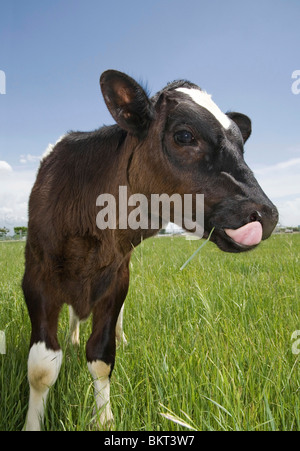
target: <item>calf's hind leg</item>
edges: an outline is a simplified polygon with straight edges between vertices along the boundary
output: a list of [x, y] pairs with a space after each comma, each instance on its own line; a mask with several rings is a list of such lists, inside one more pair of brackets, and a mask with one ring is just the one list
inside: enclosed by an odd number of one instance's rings
[[50, 387], [56, 382], [61, 367], [62, 359], [62, 353], [57, 340], [57, 323], [60, 306], [56, 305], [48, 305], [46, 297], [34, 293], [32, 289], [27, 289], [26, 285], [23, 281], [23, 289], [31, 321], [32, 327], [30, 350], [28, 360], [28, 378], [30, 390], [28, 411], [24, 428], [27, 431], [40, 431], [43, 422], [45, 406]]
[[69, 306], [69, 313], [70, 333], [71, 341], [73, 345], [79, 345], [80, 339], [80, 322], [72, 306]]
[[123, 305], [119, 314], [116, 327], [116, 336], [117, 344], [119, 345], [123, 344], [125, 346], [128, 344], [127, 341], [124, 331], [123, 326], [123, 319], [124, 309], [124, 305]]
[[[72, 344], [75, 345], [79, 345], [80, 341], [80, 321], [73, 309], [72, 306], [69, 306], [69, 332]], [[117, 344], [119, 345], [124, 344], [122, 345], [127, 345], [127, 341], [123, 329], [123, 318], [124, 304], [119, 314], [116, 326], [116, 336]]]

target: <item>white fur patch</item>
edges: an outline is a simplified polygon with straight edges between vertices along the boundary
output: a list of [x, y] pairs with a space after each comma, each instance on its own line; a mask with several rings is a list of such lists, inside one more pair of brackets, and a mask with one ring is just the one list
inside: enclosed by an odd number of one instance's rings
[[97, 408], [100, 415], [100, 424], [103, 425], [113, 422], [113, 415], [111, 410], [110, 401], [110, 384], [109, 375], [111, 370], [111, 366], [100, 360], [96, 360], [98, 361], [88, 362], [88, 368], [94, 380], [94, 392]]
[[199, 90], [201, 89], [189, 88], [177, 88], [176, 90], [190, 96], [194, 102], [206, 109], [216, 118], [225, 129], [229, 128], [231, 124], [231, 121], [220, 109], [213, 101], [210, 95], [204, 91]]
[[44, 409], [49, 389], [55, 382], [59, 373], [62, 361], [62, 350], [54, 351], [46, 348], [45, 343], [39, 342], [31, 347], [28, 360], [28, 377], [30, 389], [29, 407], [26, 422], [24, 429], [28, 431], [36, 431], [40, 430], [44, 415]]
[[52, 144], [50, 143], [43, 154], [41, 160], [42, 161], [47, 157], [48, 157], [53, 150], [56, 145], [61, 141], [63, 140], [66, 135], [62, 135], [57, 141], [55, 144]]

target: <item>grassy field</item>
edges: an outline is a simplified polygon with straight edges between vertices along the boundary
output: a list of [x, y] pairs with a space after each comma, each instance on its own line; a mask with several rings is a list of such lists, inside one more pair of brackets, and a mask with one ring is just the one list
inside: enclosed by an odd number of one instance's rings
[[[292, 352], [292, 333], [300, 328], [299, 272], [300, 234], [274, 236], [253, 252], [239, 255], [225, 254], [209, 243], [182, 272], [178, 270], [199, 245], [200, 241], [186, 241], [182, 238], [159, 238], [148, 240], [136, 249], [132, 259], [130, 291], [126, 301], [124, 327], [129, 346], [118, 348], [111, 393], [116, 430], [187, 431], [187, 426], [196, 430], [300, 430], [300, 355]], [[24, 423], [28, 398], [27, 376], [26, 372], [30, 326], [20, 287], [24, 263], [24, 243], [0, 243], [0, 330], [5, 331], [7, 344], [6, 355], [0, 355], [0, 430], [20, 430]], [[45, 430], [91, 430], [94, 402], [91, 381], [85, 360], [85, 344], [91, 329], [90, 320], [81, 325], [81, 344], [77, 350], [69, 344], [67, 307], [61, 313], [59, 339], [64, 352], [64, 360], [58, 381], [50, 393], [45, 422]], [[186, 426], [173, 422], [174, 418], [180, 419]]]

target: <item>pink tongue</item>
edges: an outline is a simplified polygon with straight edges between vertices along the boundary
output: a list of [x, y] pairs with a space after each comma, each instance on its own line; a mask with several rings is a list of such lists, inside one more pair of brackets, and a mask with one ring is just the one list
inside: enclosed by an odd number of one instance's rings
[[262, 226], [260, 222], [256, 221], [247, 224], [236, 230], [230, 229], [224, 229], [227, 235], [231, 238], [237, 243], [242, 245], [251, 246], [256, 245], [261, 242], [262, 236]]

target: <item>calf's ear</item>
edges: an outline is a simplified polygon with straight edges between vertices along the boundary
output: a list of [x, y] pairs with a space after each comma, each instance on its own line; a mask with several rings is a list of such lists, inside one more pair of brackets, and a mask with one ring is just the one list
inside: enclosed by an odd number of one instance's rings
[[229, 118], [234, 121], [239, 128], [241, 132], [244, 142], [245, 143], [249, 137], [251, 133], [252, 129], [251, 125], [251, 121], [249, 117], [243, 114], [235, 112], [228, 112], [230, 113], [226, 113]]
[[147, 95], [142, 87], [133, 79], [124, 73], [113, 70], [107, 70], [100, 76], [100, 86], [106, 105], [112, 116], [121, 128], [139, 137], [144, 137], [147, 133], [149, 126], [154, 114], [152, 105]]

